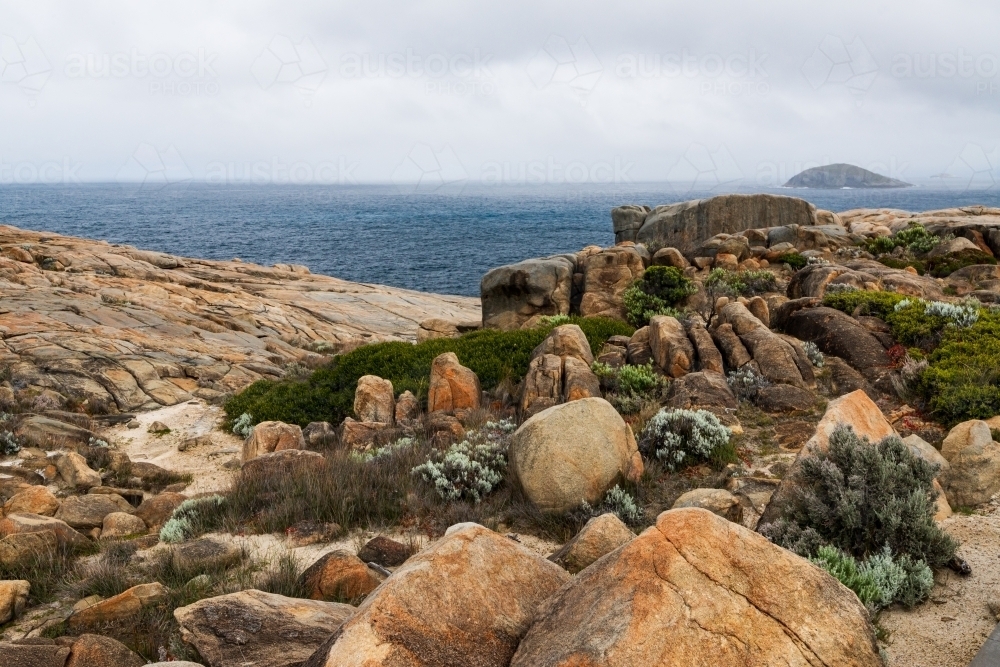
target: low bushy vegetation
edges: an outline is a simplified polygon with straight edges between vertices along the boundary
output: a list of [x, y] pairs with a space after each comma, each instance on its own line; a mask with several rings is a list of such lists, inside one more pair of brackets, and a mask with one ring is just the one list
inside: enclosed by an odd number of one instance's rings
[[891, 326], [894, 337], [903, 345], [912, 346], [910, 355], [924, 358], [914, 377], [905, 378], [907, 386], [933, 416], [948, 426], [970, 419], [987, 419], [1000, 413], [1000, 313], [971, 300], [957, 303], [929, 302], [891, 292], [858, 290], [825, 295], [824, 304], [848, 313], [869, 314], [882, 318]]
[[727, 383], [734, 394], [740, 401], [747, 401], [751, 402], [755, 401], [760, 390], [770, 385], [768, 380], [749, 365], [734, 371], [730, 371], [727, 375]]
[[647, 422], [640, 439], [640, 450], [649, 457], [655, 457], [671, 471], [700, 462], [710, 462], [714, 464], [730, 463], [736, 460], [735, 450], [730, 441], [732, 433], [713, 413], [704, 410], [662, 409]]
[[[390, 380], [397, 394], [409, 390], [425, 401], [431, 365], [434, 358], [445, 352], [454, 352], [461, 363], [476, 372], [484, 389], [492, 389], [505, 380], [519, 381], [526, 373], [532, 350], [548, 335], [554, 325], [548, 324], [534, 329], [509, 331], [489, 329], [471, 332], [454, 339], [432, 339], [416, 345], [403, 342], [391, 342], [368, 345], [334, 358], [328, 366], [318, 369], [303, 381], [258, 381], [226, 402], [225, 409], [231, 427], [245, 414], [252, 415], [251, 423], [273, 420], [305, 426], [314, 421], [326, 421], [336, 424], [352, 414], [357, 380], [364, 375], [371, 374]], [[608, 318], [589, 318], [571, 317], [568, 322], [580, 325], [593, 350], [599, 350], [611, 335], [631, 335], [635, 330], [625, 322]]]
[[217, 495], [185, 500], [176, 508], [160, 530], [159, 537], [164, 543], [172, 543], [181, 542], [194, 535], [203, 533], [217, 527], [219, 518], [222, 514], [226, 500], [223, 496]]
[[732, 271], [724, 269], [713, 269], [705, 281], [706, 288], [719, 295], [752, 296], [775, 291], [777, 287], [777, 281], [774, 274], [766, 270], [750, 270]]
[[468, 434], [467, 439], [452, 445], [445, 452], [435, 451], [426, 462], [413, 468], [412, 473], [419, 476], [425, 483], [430, 484], [442, 499], [450, 501], [465, 499], [477, 503], [503, 483], [507, 466], [507, 448], [510, 434], [516, 429], [513, 420], [502, 420], [498, 422], [489, 422], [482, 428]]
[[644, 365], [625, 365], [618, 368], [596, 361], [591, 367], [599, 379], [608, 400], [623, 414], [635, 414], [645, 405], [662, 397], [669, 385], [669, 380], [655, 371], [651, 362]]
[[652, 317], [659, 315], [679, 316], [677, 308], [681, 301], [697, 292], [697, 286], [676, 267], [652, 266], [645, 270], [642, 277], [629, 287], [623, 294], [623, 301], [627, 320], [636, 327], [646, 326]]
[[786, 264], [794, 270], [796, 271], [804, 267], [809, 263], [806, 257], [797, 252], [790, 252], [779, 255], [776, 261], [779, 264]]
[[899, 603], [907, 607], [913, 607], [927, 597], [934, 583], [932, 570], [922, 561], [915, 561], [906, 554], [896, 559], [888, 548], [861, 561], [832, 546], [822, 546], [810, 560], [831, 574], [847, 587], [856, 593], [859, 599], [873, 614], [894, 603]]
[[941, 242], [942, 238], [928, 232], [924, 227], [915, 221], [911, 221], [907, 228], [903, 229], [890, 236], [876, 236], [865, 241], [863, 245], [868, 252], [877, 255], [891, 253], [896, 247], [902, 247], [915, 254], [923, 254], [928, 252]]
[[936, 278], [944, 278], [959, 270], [968, 266], [979, 265], [997, 265], [997, 259], [979, 249], [968, 249], [961, 252], [930, 258], [925, 261], [926, 271]]
[[[896, 587], [892, 600], [916, 603], [919, 590], [926, 594], [926, 567], [940, 567], [954, 557], [957, 545], [934, 521], [936, 491], [931, 486], [938, 468], [916, 456], [895, 435], [872, 444], [857, 435], [850, 426], [841, 424], [830, 435], [829, 450], [803, 458], [789, 498], [778, 521], [761, 526], [760, 531], [773, 541], [803, 556], [820, 558], [848, 574], [852, 566], [843, 558], [821, 548], [832, 547], [862, 564], [875, 556], [887, 557], [906, 571], [906, 579]], [[871, 599], [885, 599], [881, 594]]]
[[644, 516], [644, 512], [631, 494], [620, 486], [616, 485], [606, 493], [600, 504], [596, 507], [591, 506], [588, 502], [584, 501], [578, 511], [572, 512], [572, 517], [581, 525], [591, 518], [608, 513], [614, 514], [624, 523], [631, 526], [636, 526], [640, 524]]

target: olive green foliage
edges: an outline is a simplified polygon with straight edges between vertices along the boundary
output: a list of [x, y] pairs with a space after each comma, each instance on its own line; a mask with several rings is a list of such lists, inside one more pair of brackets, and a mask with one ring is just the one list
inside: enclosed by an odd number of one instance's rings
[[819, 548], [816, 556], [809, 558], [812, 562], [825, 570], [858, 595], [858, 599], [871, 611], [875, 612], [896, 602], [911, 608], [927, 597], [933, 585], [933, 573], [924, 561], [916, 561], [905, 555], [895, 559], [888, 548], [860, 562], [853, 557], [834, 547], [824, 546]]
[[915, 259], [907, 260], [897, 258], [890, 256], [883, 256], [878, 258], [879, 262], [888, 267], [902, 270], [908, 267], [912, 267], [916, 270], [918, 275], [924, 275], [926, 272], [926, 264], [924, 261]]
[[680, 313], [675, 308], [681, 301], [697, 292], [697, 288], [693, 281], [686, 277], [681, 270], [675, 267], [654, 266], [645, 270], [644, 275], [623, 293], [623, 301], [628, 321], [636, 327], [646, 326], [651, 318], [657, 315], [667, 315], [676, 316]]
[[718, 287], [723, 287], [722, 291], [741, 296], [753, 296], [763, 293], [775, 291], [777, 287], [775, 275], [767, 270], [754, 270], [732, 271], [724, 269], [714, 269], [705, 280], [706, 289], [717, 288], [713, 291], [719, 292]]
[[[928, 363], [915, 383], [915, 389], [932, 415], [948, 426], [971, 419], [987, 419], [1000, 413], [1000, 313], [988, 308], [977, 308], [970, 302], [934, 307], [924, 301], [891, 292], [858, 290], [825, 295], [824, 304], [849, 313], [867, 314], [880, 317], [890, 324], [897, 341], [911, 347], [909, 354], [913, 359], [926, 358]], [[946, 316], [951, 309], [957, 312], [955, 317]], [[974, 309], [976, 318], [967, 317]]]
[[773, 541], [803, 556], [815, 556], [821, 546], [832, 546], [856, 558], [868, 558], [887, 547], [895, 557], [909, 556], [913, 561], [923, 561], [933, 567], [944, 565], [954, 556], [957, 545], [934, 521], [936, 493], [932, 484], [938, 468], [912, 453], [897, 436], [890, 436], [876, 443], [870, 443], [856, 434], [850, 426], [841, 424], [831, 433], [828, 451], [809, 455], [802, 459], [790, 497], [779, 520], [761, 527], [760, 531]]
[[899, 294], [895, 292], [870, 290], [856, 290], [852, 291], [828, 292], [824, 297], [823, 304], [851, 315], [855, 314], [886, 318], [894, 309], [897, 303], [906, 299], [905, 295]]
[[659, 402], [669, 386], [669, 379], [655, 372], [651, 362], [644, 365], [625, 365], [619, 368], [615, 368], [601, 362], [595, 362], [591, 368], [597, 376], [608, 401], [622, 414], [634, 414], [642, 410], [647, 404]]
[[786, 264], [796, 271], [804, 267], [808, 264], [808, 259], [799, 253], [795, 252], [788, 252], [780, 255], [777, 259], [777, 263], [782, 264]]
[[923, 226], [912, 220], [907, 227], [891, 236], [877, 236], [869, 239], [863, 244], [866, 249], [873, 254], [878, 255], [892, 252], [896, 247], [902, 247], [915, 254], [921, 254], [926, 253], [933, 249], [942, 239], [926, 230]]
[[968, 266], [985, 264], [990, 265], [997, 265], [997, 260], [983, 251], [976, 249], [970, 249], [960, 252], [927, 259], [925, 263], [927, 272], [938, 278], [943, 278], [960, 269]]
[[[416, 345], [403, 342], [379, 343], [365, 346], [334, 358], [329, 365], [319, 369], [303, 381], [258, 381], [226, 402], [225, 410], [230, 423], [245, 413], [252, 415], [253, 423], [274, 420], [305, 426], [312, 421], [339, 423], [353, 412], [353, 401], [358, 379], [364, 375], [371, 374], [390, 380], [396, 394], [409, 390], [419, 397], [425, 397], [432, 360], [443, 352], [454, 352], [461, 363], [476, 373], [484, 389], [492, 389], [505, 379], [520, 380], [526, 373], [532, 350], [546, 337], [554, 326], [548, 324], [534, 329], [507, 331], [488, 329], [468, 333], [456, 339], [432, 339]], [[579, 325], [587, 337], [592, 350], [599, 350], [611, 335], [631, 335], [635, 330], [626, 323], [608, 318], [589, 318], [571, 317], [568, 322]]]

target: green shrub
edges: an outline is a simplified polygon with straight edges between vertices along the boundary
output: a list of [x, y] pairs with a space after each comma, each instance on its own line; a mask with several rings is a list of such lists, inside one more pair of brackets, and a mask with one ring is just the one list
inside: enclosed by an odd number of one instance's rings
[[877, 259], [880, 263], [891, 268], [900, 269], [904, 269], [908, 267], [914, 268], [920, 276], [926, 274], [926, 262], [919, 260], [904, 260], [889, 256], [882, 256]]
[[233, 433], [245, 439], [249, 438], [253, 430], [253, 421], [252, 416], [248, 413], [244, 412], [234, 421], [231, 429]]
[[915, 254], [923, 254], [928, 252], [941, 242], [942, 238], [930, 233], [921, 225], [915, 221], [911, 221], [907, 227], [891, 236], [881, 236], [870, 238], [862, 244], [871, 253], [876, 255], [890, 253], [897, 247], [903, 247]]
[[717, 416], [707, 410], [662, 409], [647, 422], [640, 439], [640, 449], [648, 456], [656, 456], [670, 471], [702, 461], [710, 461], [714, 463], [730, 462], [736, 458], [730, 442], [731, 431], [720, 422]]
[[776, 276], [769, 271], [763, 269], [755, 270], [732, 271], [721, 269], [713, 269], [705, 281], [706, 288], [724, 286], [733, 294], [744, 296], [752, 296], [763, 293], [775, 291], [777, 287]]
[[218, 495], [185, 500], [175, 509], [168, 520], [161, 529], [160, 536], [161, 541], [168, 543], [182, 542], [190, 537], [212, 530], [220, 525], [226, 499]]
[[877, 255], [891, 252], [897, 245], [892, 236], [877, 236], [869, 239], [863, 244], [866, 250], [874, 255]]
[[747, 365], [742, 368], [734, 371], [730, 371], [727, 375], [727, 383], [734, 394], [740, 401], [755, 401], [760, 390], [770, 385], [770, 382], [763, 376], [754, 370], [752, 366]]
[[610, 512], [615, 514], [625, 523], [629, 525], [637, 525], [641, 520], [643, 516], [643, 511], [636, 503], [634, 498], [626, 491], [617, 485], [608, 491], [600, 507], [600, 513]]
[[652, 362], [642, 365], [626, 365], [616, 368], [600, 362], [594, 362], [592, 369], [598, 377], [601, 382], [602, 387], [611, 392], [636, 396], [643, 396], [655, 393], [667, 386], [668, 380], [654, 370]]
[[[507, 331], [488, 329], [471, 332], [454, 339], [432, 339], [416, 345], [403, 342], [375, 343], [336, 357], [326, 366], [317, 370], [304, 381], [258, 381], [226, 402], [225, 409], [230, 425], [244, 413], [253, 414], [252, 423], [273, 420], [305, 426], [314, 421], [326, 421], [336, 424], [353, 413], [354, 393], [360, 376], [371, 374], [390, 380], [397, 394], [407, 390], [425, 399], [431, 364], [435, 357], [445, 352], [454, 352], [462, 363], [476, 373], [484, 389], [492, 389], [505, 379], [520, 380], [526, 373], [532, 350], [546, 337], [553, 327], [545, 325], [536, 329]], [[570, 322], [579, 325], [587, 337], [592, 350], [599, 350], [611, 335], [630, 335], [635, 331], [627, 323], [609, 318], [587, 318], [571, 317]]]
[[869, 290], [847, 290], [845, 291], [828, 291], [824, 296], [823, 305], [836, 309], [853, 316], [856, 310], [859, 314], [883, 318], [894, 311], [896, 304], [906, 299], [904, 295], [889, 291]]
[[974, 265], [997, 265], [997, 260], [983, 251], [969, 249], [961, 252], [927, 259], [925, 263], [927, 272], [938, 278], [943, 278], [962, 268]]
[[933, 585], [933, 573], [924, 561], [916, 561], [905, 555], [895, 559], [887, 548], [859, 563], [855, 558], [832, 546], [824, 546], [819, 548], [816, 556], [809, 558], [812, 562], [828, 572], [856, 594], [861, 602], [873, 613], [896, 602], [911, 608], [927, 597]]
[[790, 252], [778, 255], [777, 262], [781, 264], [786, 264], [796, 271], [804, 267], [808, 264], [808, 259], [804, 256], [797, 252]]
[[676, 267], [654, 266], [645, 270], [642, 277], [630, 286], [623, 294], [623, 301], [628, 321], [636, 327], [646, 326], [651, 318], [657, 315], [665, 315], [678, 316], [677, 305], [686, 298], [697, 292], [697, 286]]
[[934, 521], [936, 493], [932, 484], [938, 468], [914, 455], [897, 436], [891, 436], [873, 444], [855, 434], [852, 427], [841, 424], [831, 433], [828, 451], [807, 456], [802, 459], [789, 500], [782, 508], [782, 518], [759, 529], [774, 542], [804, 556], [815, 556], [821, 546], [833, 546], [856, 558], [865, 559], [887, 547], [897, 557], [907, 556], [936, 567], [943, 565], [954, 556], [957, 545]]

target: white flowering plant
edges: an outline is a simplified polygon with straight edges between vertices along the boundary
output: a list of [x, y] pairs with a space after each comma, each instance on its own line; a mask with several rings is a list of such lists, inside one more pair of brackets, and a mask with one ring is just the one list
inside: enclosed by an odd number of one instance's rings
[[651, 418], [644, 429], [640, 441], [640, 449], [649, 456], [654, 456], [672, 471], [699, 461], [722, 458], [724, 451], [730, 446], [731, 430], [722, 424], [716, 415], [705, 410], [668, 409], [664, 408]]
[[507, 450], [510, 436], [516, 426], [511, 419], [488, 422], [479, 429], [470, 432], [465, 440], [452, 445], [443, 452], [434, 452], [426, 462], [412, 469], [412, 474], [417, 475], [425, 482], [431, 485], [442, 499], [449, 501], [468, 500], [478, 503], [503, 483], [507, 467]]

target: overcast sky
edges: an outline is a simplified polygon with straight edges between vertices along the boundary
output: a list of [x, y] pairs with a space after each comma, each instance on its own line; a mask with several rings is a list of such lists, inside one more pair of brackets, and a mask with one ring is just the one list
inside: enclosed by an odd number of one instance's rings
[[62, 182], [139, 179], [280, 182], [598, 182], [685, 181], [779, 185], [804, 167], [845, 161], [911, 182], [934, 183], [933, 177], [999, 179], [997, 146], [1000, 142], [1000, 2], [985, 0], [694, 2], [555, 2], [518, 0], [461, 2], [49, 2], [0, 2], [0, 161], [0, 182]]

